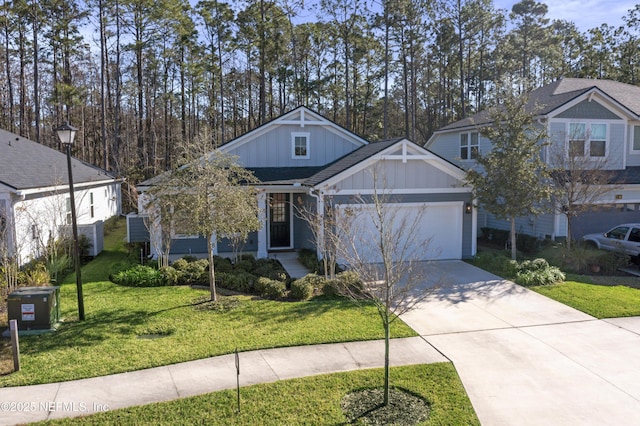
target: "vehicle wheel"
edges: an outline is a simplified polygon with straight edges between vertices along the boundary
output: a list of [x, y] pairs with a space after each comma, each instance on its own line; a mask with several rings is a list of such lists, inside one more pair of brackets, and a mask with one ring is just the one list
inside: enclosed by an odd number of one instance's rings
[[598, 249], [598, 247], [596, 243], [592, 241], [586, 241], [585, 244], [586, 247], [590, 249]]

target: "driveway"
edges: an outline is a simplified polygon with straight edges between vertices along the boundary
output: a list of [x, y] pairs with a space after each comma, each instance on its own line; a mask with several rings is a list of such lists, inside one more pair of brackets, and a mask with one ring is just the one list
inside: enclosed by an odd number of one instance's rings
[[403, 320], [454, 363], [482, 425], [640, 425], [640, 317], [599, 320], [462, 262], [453, 261], [424, 264], [428, 277], [425, 288], [430, 287], [431, 294], [412, 311], [401, 316]]

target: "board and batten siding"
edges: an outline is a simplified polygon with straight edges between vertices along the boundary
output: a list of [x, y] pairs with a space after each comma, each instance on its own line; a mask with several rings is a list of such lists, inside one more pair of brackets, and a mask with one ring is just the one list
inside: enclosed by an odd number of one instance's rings
[[[624, 160], [626, 144], [625, 141], [625, 129], [626, 127], [624, 123], [617, 123], [607, 122], [608, 126], [608, 135], [606, 151], [606, 161], [602, 167], [609, 170], [618, 170], [624, 168]], [[549, 148], [549, 157], [546, 161], [550, 164], [557, 164], [558, 159], [564, 159], [567, 154], [567, 126], [570, 121], [554, 121], [550, 121], [549, 130], [551, 145]], [[591, 121], [592, 119], [583, 117], [583, 120], [587, 120]]]
[[425, 167], [423, 160], [411, 160], [404, 163], [399, 160], [382, 160], [377, 163], [376, 167], [369, 167], [359, 171], [347, 177], [335, 185], [336, 190], [348, 190], [370, 189], [374, 187], [373, 182], [374, 173], [377, 174], [377, 178], [378, 182], [377, 186], [379, 190], [386, 190], [390, 188], [397, 189], [408, 189], [451, 188], [460, 186], [461, 182], [452, 176], [434, 167]]
[[[353, 151], [359, 147], [354, 142], [342, 137], [322, 126], [312, 125], [302, 127], [294, 125], [281, 125], [261, 134], [253, 139], [242, 143], [228, 151], [231, 155], [237, 155], [242, 166], [251, 168], [260, 167], [311, 167], [325, 165]], [[309, 133], [309, 159], [292, 159], [292, 135], [296, 133]]]
[[571, 119], [580, 120], [578, 119], [601, 120], [621, 120], [621, 117], [616, 114], [601, 104], [594, 100], [591, 101], [585, 100], [557, 115], [556, 118]]

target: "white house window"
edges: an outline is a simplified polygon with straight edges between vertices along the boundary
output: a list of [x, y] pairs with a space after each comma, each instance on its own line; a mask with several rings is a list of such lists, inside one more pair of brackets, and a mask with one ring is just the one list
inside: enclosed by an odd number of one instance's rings
[[594, 158], [606, 156], [607, 136], [607, 124], [601, 123], [569, 123], [568, 130], [568, 154], [573, 157], [592, 157]]
[[310, 133], [292, 133], [292, 159], [306, 159], [310, 158]]
[[94, 218], [94, 199], [93, 192], [91, 192], [89, 193], [90, 203], [90, 217], [93, 218]]
[[470, 132], [468, 133], [462, 133], [460, 136], [460, 158], [463, 160], [473, 160], [478, 158], [479, 142], [479, 132]]

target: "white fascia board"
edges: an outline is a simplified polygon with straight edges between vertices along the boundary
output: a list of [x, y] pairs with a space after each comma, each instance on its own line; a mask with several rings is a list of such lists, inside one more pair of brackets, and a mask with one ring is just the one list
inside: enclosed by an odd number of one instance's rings
[[[459, 194], [468, 193], [472, 193], [472, 189], [468, 187], [457, 187], [453, 188], [413, 188], [391, 189], [383, 191], [385, 195], [396, 195], [419, 194], [438, 194], [461, 193]], [[341, 195], [370, 195], [374, 194], [374, 189], [340, 190], [327, 189], [323, 191], [323, 194], [332, 196]]]
[[[14, 191], [19, 196], [23, 196], [41, 193], [45, 193], [55, 191], [61, 191], [63, 192], [69, 189], [68, 181], [67, 183], [61, 183], [60, 185], [44, 187], [33, 188], [22, 190]], [[113, 179], [115, 180], [109, 180], [89, 182], [74, 182], [74, 191], [90, 187], [99, 187], [112, 185], [121, 183], [121, 181]]]

